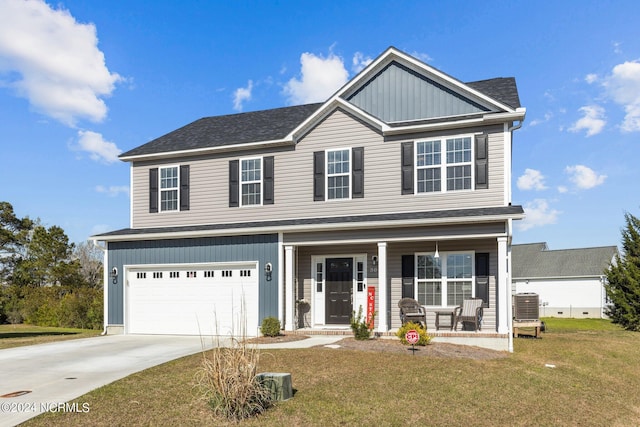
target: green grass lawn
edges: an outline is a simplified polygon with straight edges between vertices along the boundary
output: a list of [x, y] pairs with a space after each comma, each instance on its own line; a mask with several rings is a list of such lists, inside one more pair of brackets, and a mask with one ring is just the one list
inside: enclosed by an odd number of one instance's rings
[[[297, 350], [266, 350], [262, 352], [259, 371], [291, 372], [295, 398], [280, 403], [259, 417], [239, 424], [246, 426], [420, 425], [431, 426], [627, 426], [640, 424], [640, 334], [624, 331], [605, 320], [566, 320], [545, 318], [548, 329], [541, 339], [519, 338], [514, 341], [515, 352], [507, 357], [493, 360], [475, 360], [414, 357], [409, 354], [376, 353], [320, 348]], [[194, 355], [147, 370], [96, 390], [76, 400], [90, 405], [89, 413], [67, 414], [47, 414], [28, 422], [26, 426], [74, 425], [226, 425], [226, 421], [212, 418], [206, 405], [195, 396], [194, 377], [202, 356]]]
[[49, 342], [81, 338], [85, 338], [99, 335], [101, 331], [69, 328], [43, 327], [19, 324], [17, 325], [0, 325], [0, 349], [38, 344]]

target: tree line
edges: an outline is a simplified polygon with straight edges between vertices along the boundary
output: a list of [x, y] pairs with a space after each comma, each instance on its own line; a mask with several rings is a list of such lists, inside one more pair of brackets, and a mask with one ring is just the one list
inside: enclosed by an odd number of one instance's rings
[[103, 280], [102, 251], [87, 241], [77, 245], [71, 242], [61, 226], [44, 226], [39, 219], [33, 220], [28, 217], [21, 218], [16, 215], [12, 205], [7, 202], [0, 202], [0, 323], [25, 323], [42, 326], [74, 327], [78, 328], [101, 329], [103, 322]]

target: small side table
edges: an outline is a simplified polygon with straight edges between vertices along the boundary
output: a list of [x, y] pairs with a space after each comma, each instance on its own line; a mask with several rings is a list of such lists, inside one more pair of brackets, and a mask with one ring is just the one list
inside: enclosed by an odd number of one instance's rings
[[435, 322], [436, 330], [440, 330], [440, 316], [449, 316], [449, 322], [448, 326], [450, 330], [453, 330], [454, 322], [454, 312], [451, 310], [442, 310], [440, 311], [436, 311], [436, 317]]

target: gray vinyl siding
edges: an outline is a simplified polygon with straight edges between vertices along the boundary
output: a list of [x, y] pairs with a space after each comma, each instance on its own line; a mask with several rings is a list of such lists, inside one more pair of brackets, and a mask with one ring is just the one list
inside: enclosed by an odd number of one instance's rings
[[410, 70], [395, 63], [392, 63], [360, 90], [347, 99], [353, 104], [386, 122], [397, 122], [472, 114], [488, 110], [470, 100], [462, 97], [449, 89]]
[[[341, 110], [336, 110], [309, 133], [294, 147], [269, 151], [247, 151], [234, 156], [230, 153], [189, 158], [179, 161], [134, 163], [132, 167], [132, 228], [164, 227], [182, 225], [198, 225], [250, 221], [349, 215], [473, 208], [504, 206], [504, 135], [502, 126], [483, 127], [468, 129], [458, 134], [472, 134], [476, 132], [489, 132], [489, 189], [401, 196], [401, 142], [418, 138], [384, 139], [379, 133]], [[313, 201], [313, 152], [320, 150], [364, 147], [364, 197], [347, 200]], [[275, 155], [274, 204], [229, 208], [229, 160], [256, 155]], [[149, 168], [172, 164], [190, 164], [190, 211], [149, 213]]]
[[[439, 242], [439, 252], [462, 251], [486, 252], [490, 254], [489, 307], [483, 310], [484, 315], [482, 325], [482, 331], [495, 331], [497, 327], [496, 322], [496, 295], [497, 273], [497, 243], [495, 239], [481, 240], [457, 241]], [[402, 288], [401, 283], [402, 273], [401, 255], [410, 255], [420, 252], [434, 252], [434, 242], [426, 242], [424, 243], [410, 243], [388, 244], [388, 269], [390, 289], [390, 327], [394, 329], [401, 326], [397, 303], [401, 297]], [[435, 313], [431, 310], [427, 310], [427, 316], [428, 330], [435, 330]]]
[[[121, 242], [108, 242], [108, 271], [115, 267], [120, 271], [116, 284], [109, 277], [108, 288], [108, 325], [123, 325], [124, 317], [124, 302], [123, 285], [125, 265], [144, 265], [224, 262], [247, 261], [258, 261], [259, 275], [259, 321], [268, 316], [278, 316], [278, 276], [279, 272], [278, 257], [278, 235], [263, 235], [186, 239]], [[267, 262], [273, 265], [271, 280], [268, 280], [262, 270]]]

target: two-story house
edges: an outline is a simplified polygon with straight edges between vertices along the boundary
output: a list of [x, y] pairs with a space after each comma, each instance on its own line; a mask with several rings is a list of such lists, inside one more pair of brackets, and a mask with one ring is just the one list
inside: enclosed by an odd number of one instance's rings
[[[150, 334], [257, 334], [263, 317], [278, 316], [286, 331], [315, 331], [348, 329], [350, 315], [360, 307], [376, 310], [375, 330], [384, 334], [400, 326], [398, 300], [410, 296], [428, 308], [429, 331], [438, 338], [508, 350], [511, 325], [510, 252], [512, 221], [523, 218], [523, 208], [511, 205], [511, 159], [512, 135], [525, 119], [513, 77], [464, 83], [394, 48], [389, 48], [324, 103], [203, 118], [122, 154], [119, 158], [131, 164], [131, 227], [92, 237], [105, 243], [105, 327], [109, 333]], [[472, 296], [485, 300], [481, 332], [435, 331], [434, 312], [453, 308]]]

